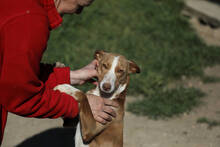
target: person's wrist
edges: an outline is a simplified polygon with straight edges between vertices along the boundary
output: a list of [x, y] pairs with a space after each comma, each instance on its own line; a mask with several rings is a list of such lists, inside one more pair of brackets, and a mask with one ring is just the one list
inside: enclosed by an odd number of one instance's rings
[[70, 83], [71, 85], [75, 85], [79, 84], [79, 80], [77, 80], [77, 75], [76, 71], [70, 71]]

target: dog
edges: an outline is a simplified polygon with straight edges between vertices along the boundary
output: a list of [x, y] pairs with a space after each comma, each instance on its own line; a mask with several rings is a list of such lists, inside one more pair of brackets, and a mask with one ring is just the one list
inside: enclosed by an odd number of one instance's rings
[[124, 117], [126, 92], [128, 87], [130, 74], [140, 73], [140, 69], [135, 62], [128, 60], [123, 56], [118, 54], [108, 53], [104, 51], [100, 50], [95, 52], [95, 58], [98, 62], [97, 70], [98, 76], [98, 84], [95, 89], [91, 90], [86, 93], [91, 94], [103, 97], [103, 98], [107, 98], [118, 103], [120, 107], [114, 109], [116, 113], [116, 118], [113, 118], [111, 122], [108, 122], [105, 126], [95, 121], [86, 96], [83, 92], [75, 88], [70, 85], [66, 84], [59, 85], [54, 88], [54, 90], [58, 90], [74, 97], [78, 101], [79, 105], [79, 122], [77, 125], [77, 129], [75, 137], [75, 147], [123, 147], [123, 119]]

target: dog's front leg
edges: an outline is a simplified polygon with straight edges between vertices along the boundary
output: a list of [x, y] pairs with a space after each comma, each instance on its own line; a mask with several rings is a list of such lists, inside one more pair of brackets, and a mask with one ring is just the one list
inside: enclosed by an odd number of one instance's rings
[[85, 99], [83, 99], [80, 103], [80, 120], [81, 132], [83, 140], [84, 143], [88, 143], [96, 136], [106, 128], [110, 123], [108, 123], [105, 125], [103, 125], [99, 123], [94, 119], [89, 103], [87, 98]]
[[86, 97], [84, 93], [78, 89], [77, 89], [74, 87], [68, 84], [59, 84], [61, 85], [57, 85], [53, 90], [59, 90], [59, 91], [67, 94], [73, 97], [76, 101], [80, 102], [84, 97]]
[[[57, 85], [53, 90], [59, 90], [59, 91], [67, 94], [71, 96], [76, 100], [78, 101], [78, 105], [80, 105], [80, 101], [84, 98], [86, 97], [84, 93], [83, 92], [68, 84], [59, 84], [61, 85]], [[63, 118], [64, 124], [63, 122], [63, 127], [72, 127], [76, 126], [76, 123], [77, 125], [79, 118], [78, 120], [78, 116], [77, 118]]]
[[105, 125], [103, 125], [97, 122], [96, 121], [93, 116], [88, 100], [86, 95], [81, 91], [75, 88], [70, 85], [66, 84], [62, 84], [55, 87], [54, 90], [58, 90], [61, 92], [63, 92], [75, 98], [79, 103], [79, 110], [80, 120], [81, 132], [84, 144], [89, 142], [98, 134], [107, 127], [109, 123]]

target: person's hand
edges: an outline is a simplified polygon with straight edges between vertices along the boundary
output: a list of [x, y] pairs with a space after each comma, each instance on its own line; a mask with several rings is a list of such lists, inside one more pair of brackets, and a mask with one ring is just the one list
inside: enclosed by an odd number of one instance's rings
[[118, 104], [115, 102], [114, 101], [102, 98], [101, 97], [90, 94], [87, 94], [88, 101], [90, 105], [94, 118], [96, 121], [104, 125], [105, 124], [108, 122], [112, 121], [112, 117], [116, 117], [116, 113], [115, 112], [112, 108], [113, 107], [118, 107]]
[[76, 7], [74, 13], [79, 14], [83, 11], [84, 7], [86, 7], [90, 5], [94, 0], [76, 0]]
[[96, 77], [97, 75], [96, 67], [97, 65], [97, 60], [93, 60], [91, 63], [84, 67], [78, 70], [72, 71], [70, 73], [70, 81], [72, 85], [78, 84], [80, 85], [85, 83], [85, 82], [93, 77]]
[[65, 64], [58, 61], [58, 62], [55, 63], [55, 67], [65, 67]]
[[94, 0], [54, 0], [56, 8], [57, 8], [58, 13], [62, 14], [60, 15], [67, 14], [74, 14], [72, 13], [80, 14], [82, 12], [83, 8], [90, 5]]

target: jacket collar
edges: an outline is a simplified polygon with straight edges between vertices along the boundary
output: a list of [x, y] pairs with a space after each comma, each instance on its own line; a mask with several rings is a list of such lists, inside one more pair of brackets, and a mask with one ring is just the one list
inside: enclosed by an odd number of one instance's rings
[[43, 7], [46, 11], [48, 15], [50, 25], [50, 29], [53, 29], [61, 25], [62, 21], [62, 17], [60, 15], [57, 11], [56, 7], [55, 6], [54, 0], [40, 0], [40, 2]]

